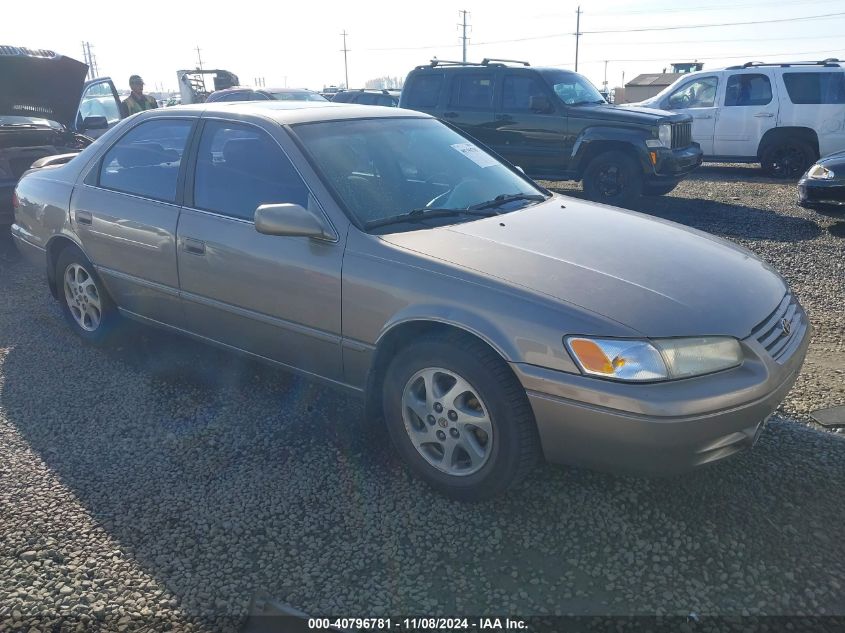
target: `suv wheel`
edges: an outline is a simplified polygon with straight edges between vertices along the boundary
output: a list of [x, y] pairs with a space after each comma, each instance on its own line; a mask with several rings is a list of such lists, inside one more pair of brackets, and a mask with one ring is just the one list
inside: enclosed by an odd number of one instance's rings
[[787, 179], [798, 179], [810, 166], [815, 159], [815, 153], [810, 144], [799, 138], [792, 137], [777, 141], [766, 146], [761, 153], [761, 165], [766, 174], [774, 178]]
[[76, 334], [87, 341], [98, 344], [105, 342], [112, 333], [119, 319], [116, 308], [90, 262], [78, 248], [69, 246], [60, 253], [56, 269], [56, 277], [61, 308], [66, 319]]
[[583, 176], [583, 188], [587, 198], [594, 201], [620, 206], [626, 206], [641, 195], [643, 188], [643, 180], [641, 171], [635, 160], [627, 154], [621, 151], [614, 150], [602, 153], [595, 157], [588, 165]]
[[400, 350], [386, 372], [382, 397], [384, 416], [393, 445], [410, 470], [440, 492], [456, 499], [472, 501], [488, 498], [502, 492], [521, 479], [537, 462], [540, 452], [535, 423], [525, 392], [502, 359], [482, 343], [459, 336], [451, 337], [425, 337]]

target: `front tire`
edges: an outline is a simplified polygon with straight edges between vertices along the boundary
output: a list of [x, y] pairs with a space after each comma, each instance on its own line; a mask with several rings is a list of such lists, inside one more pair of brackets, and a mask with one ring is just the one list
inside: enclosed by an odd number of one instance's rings
[[816, 153], [810, 144], [799, 138], [789, 137], [768, 144], [761, 153], [761, 167], [768, 176], [780, 179], [798, 179], [810, 166], [817, 157]]
[[540, 455], [539, 442], [533, 415], [525, 392], [505, 362], [485, 344], [467, 337], [456, 335], [445, 337], [427, 336], [401, 349], [389, 364], [383, 386], [382, 401], [384, 417], [392, 443], [402, 459], [413, 473], [443, 494], [464, 501], [476, 501], [500, 494], [519, 481], [535, 466]]
[[60, 304], [64, 316], [73, 331], [84, 340], [94, 344], [104, 344], [112, 337], [119, 322], [119, 315], [115, 306], [93, 266], [81, 250], [74, 246], [67, 246], [59, 255], [56, 267], [56, 279]]
[[621, 151], [615, 150], [602, 153], [592, 159], [585, 169], [583, 176], [583, 189], [587, 198], [594, 201], [617, 206], [628, 206], [642, 194], [643, 188], [643, 180], [642, 171], [636, 161], [629, 155]]

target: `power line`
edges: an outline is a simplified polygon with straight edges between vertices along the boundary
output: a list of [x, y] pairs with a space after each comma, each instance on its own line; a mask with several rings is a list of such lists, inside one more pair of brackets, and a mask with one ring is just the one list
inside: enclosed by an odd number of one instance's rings
[[650, 27], [627, 29], [618, 29], [587, 31], [582, 32], [582, 34], [616, 33], [641, 32], [674, 30], [717, 27], [778, 23], [787, 22], [805, 21], [826, 18], [833, 18], [845, 16], [845, 12], [838, 12], [811, 16], [738, 22], [709, 24], [686, 25], [663, 27]]
[[[769, 6], [775, 4], [770, 0], [765, 0], [762, 2], [757, 2], [743, 3], [737, 2], [729, 4], [719, 5], [698, 5], [681, 7], [657, 9], [641, 9], [621, 11], [607, 11], [591, 12], [591, 15], [602, 16], [627, 15], [649, 15], [667, 13], [681, 13], [688, 12], [692, 13], [701, 11], [751, 8], [763, 6]], [[546, 13], [529, 16], [529, 18], [538, 18], [563, 17], [567, 15], [563, 13]], [[832, 2], [839, 2], [842, 0], [802, 0], [802, 5]]]
[[[831, 49], [827, 50], [823, 50], [783, 53], [755, 54], [761, 58], [808, 55], [818, 55], [836, 53], [842, 52], [844, 49]], [[640, 59], [601, 59], [589, 60], [583, 63], [603, 63], [608, 61], [613, 62], [646, 62], [665, 61], [665, 57], [660, 58]], [[748, 59], [750, 55], [741, 55], [739, 56], [696, 57], [696, 61], [725, 60], [744, 59]], [[554, 67], [568, 66], [572, 65], [572, 61], [563, 63], [545, 64]]]
[[[822, 15], [761, 21], [700, 25], [692, 25], [672, 27], [656, 27], [640, 29], [589, 31], [580, 31], [580, 34], [593, 34], [653, 31], [684, 29], [771, 23], [818, 19], [828, 17], [845, 17], [845, 12]], [[468, 46], [478, 46], [540, 40], [575, 36], [577, 33], [556, 33], [552, 34], [484, 41], [469, 43]], [[461, 44], [443, 44], [434, 45], [399, 47], [383, 47], [362, 49], [368, 51], [430, 50], [457, 47]], [[648, 42], [613, 42], [614, 45], [621, 44], [651, 44], [730, 42], [735, 42], [736, 38], [727, 39], [691, 40]], [[802, 36], [798, 37], [778, 38], [744, 38], [743, 41], [769, 41], [815, 39], [827, 39], [840, 36]]]

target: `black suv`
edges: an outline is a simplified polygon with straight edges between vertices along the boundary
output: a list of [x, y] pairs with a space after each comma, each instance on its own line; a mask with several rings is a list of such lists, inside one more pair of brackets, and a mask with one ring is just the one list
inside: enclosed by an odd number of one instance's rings
[[435, 60], [410, 72], [405, 82], [399, 107], [426, 112], [454, 125], [522, 169], [531, 178], [550, 180], [582, 180], [585, 193], [590, 199], [624, 206], [641, 194], [662, 195], [671, 191], [681, 179], [702, 163], [702, 152], [698, 144], [691, 141], [691, 116], [646, 108], [616, 107], [609, 104], [586, 78], [574, 72], [553, 68], [532, 67], [526, 62], [486, 59], [479, 64]]

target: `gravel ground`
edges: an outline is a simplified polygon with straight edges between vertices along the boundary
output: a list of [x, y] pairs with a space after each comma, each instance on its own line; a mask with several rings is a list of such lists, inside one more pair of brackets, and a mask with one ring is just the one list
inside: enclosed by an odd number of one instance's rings
[[0, 630], [164, 630], [227, 631], [238, 627], [255, 592], [264, 591], [309, 613], [366, 616], [385, 614], [451, 615], [456, 614], [845, 614], [845, 494], [845, 435], [814, 429], [806, 413], [818, 407], [845, 404], [842, 354], [845, 349], [845, 231], [841, 225], [794, 206], [794, 186], [772, 183], [746, 167], [705, 167], [668, 197], [647, 200], [649, 213], [716, 233], [753, 249], [788, 278], [817, 328], [805, 372], [754, 450], [723, 463], [685, 476], [666, 479], [627, 478], [562, 467], [544, 466], [514, 494], [484, 504], [464, 505], [441, 498], [408, 476], [390, 453], [383, 433], [362, 426], [360, 404], [342, 394], [173, 336], [133, 326], [132, 344], [106, 351], [84, 346], [66, 327], [38, 272], [21, 263], [0, 269]]

